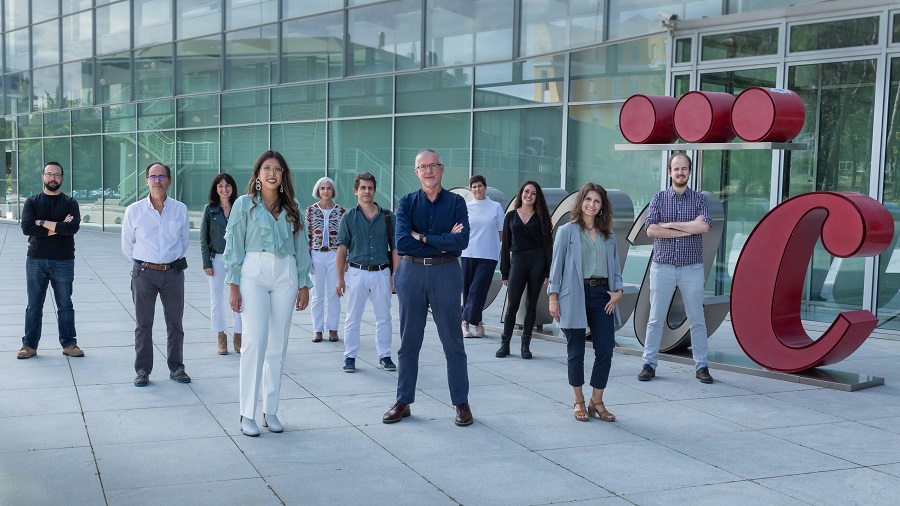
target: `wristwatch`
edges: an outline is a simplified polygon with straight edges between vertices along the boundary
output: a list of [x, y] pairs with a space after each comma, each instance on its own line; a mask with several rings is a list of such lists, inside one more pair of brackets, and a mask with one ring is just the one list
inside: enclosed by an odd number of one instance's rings
[[43, 227], [45, 222], [46, 221], [42, 219], [42, 220], [39, 221], [39, 226]]

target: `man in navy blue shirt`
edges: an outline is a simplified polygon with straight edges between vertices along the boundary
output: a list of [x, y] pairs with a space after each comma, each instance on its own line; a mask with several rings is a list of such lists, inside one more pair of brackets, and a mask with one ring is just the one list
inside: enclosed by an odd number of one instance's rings
[[398, 354], [398, 377], [397, 400], [383, 416], [383, 423], [394, 423], [411, 414], [409, 406], [415, 399], [418, 364], [428, 312], [430, 306], [447, 361], [448, 383], [452, 402], [456, 409], [456, 426], [468, 426], [474, 422], [468, 403], [468, 390], [467, 359], [460, 325], [462, 280], [458, 257], [468, 245], [470, 231], [466, 202], [462, 197], [442, 188], [441, 181], [444, 170], [439, 153], [429, 148], [418, 153], [415, 160], [415, 171], [423, 188], [400, 198], [396, 218], [395, 244], [402, 259], [393, 279], [399, 301], [401, 342]]

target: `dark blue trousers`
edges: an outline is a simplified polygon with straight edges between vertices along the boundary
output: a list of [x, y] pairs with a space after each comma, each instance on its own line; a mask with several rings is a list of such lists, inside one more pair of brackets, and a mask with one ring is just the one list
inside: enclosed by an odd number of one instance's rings
[[52, 286], [55, 300], [58, 323], [58, 336], [60, 344], [64, 348], [73, 344], [77, 344], [74, 311], [72, 299], [74, 275], [74, 260], [58, 260], [26, 257], [26, 273], [27, 303], [25, 321], [25, 334], [22, 339], [23, 345], [37, 349], [41, 338], [43, 310], [48, 286]]
[[[614, 333], [614, 315], [605, 313], [604, 307], [610, 300], [607, 283], [596, 286], [585, 286], [585, 296], [587, 319], [591, 332], [595, 357], [590, 380], [590, 384], [593, 388], [606, 389], [611, 367], [611, 361], [615, 344]], [[567, 342], [567, 360], [569, 384], [574, 387], [584, 386], [585, 329], [563, 329]]]
[[463, 277], [463, 301], [462, 320], [474, 325], [483, 321], [483, 312], [487, 295], [490, 287], [497, 264], [496, 260], [477, 258], [460, 258]]
[[448, 382], [452, 404], [456, 406], [467, 403], [469, 386], [467, 371], [467, 359], [462, 336], [460, 302], [462, 287], [462, 278], [459, 263], [455, 261], [444, 264], [427, 266], [403, 260], [400, 264], [394, 279], [399, 305], [401, 342], [398, 354], [398, 376], [397, 401], [406, 404], [414, 403], [415, 398], [419, 356], [423, 341], [429, 305], [446, 356]]

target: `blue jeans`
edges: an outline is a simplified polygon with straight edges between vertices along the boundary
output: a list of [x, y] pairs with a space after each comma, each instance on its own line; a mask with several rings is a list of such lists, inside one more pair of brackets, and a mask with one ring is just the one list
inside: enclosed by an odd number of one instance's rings
[[463, 274], [463, 301], [462, 320], [474, 325], [483, 321], [483, 312], [488, 292], [492, 282], [497, 263], [496, 259], [470, 258], [462, 257], [460, 261]]
[[[610, 300], [608, 283], [595, 286], [585, 286], [585, 301], [588, 324], [591, 330], [593, 347], [595, 356], [590, 381], [591, 387], [599, 389], [605, 389], [607, 385], [611, 367], [611, 361], [615, 344], [614, 333], [614, 314], [606, 314], [605, 307]], [[586, 331], [582, 328], [576, 329], [562, 329], [567, 341], [567, 363], [569, 384], [574, 387], [581, 387], [584, 383], [584, 367]]]
[[72, 300], [74, 273], [74, 260], [65, 260], [45, 259], [28, 257], [26, 260], [27, 304], [25, 320], [25, 334], [22, 339], [23, 345], [37, 349], [41, 336], [43, 311], [48, 285], [52, 286], [57, 310], [59, 342], [63, 348], [76, 343], [76, 337], [74, 311]]
[[691, 346], [696, 369], [708, 367], [708, 336], [704, 313], [704, 289], [705, 281], [703, 264], [696, 264], [679, 267], [652, 262], [649, 279], [650, 285], [650, 310], [643, 354], [644, 364], [656, 368], [658, 363], [658, 356], [663, 330], [673, 295], [677, 286], [681, 293], [687, 318], [690, 324]]

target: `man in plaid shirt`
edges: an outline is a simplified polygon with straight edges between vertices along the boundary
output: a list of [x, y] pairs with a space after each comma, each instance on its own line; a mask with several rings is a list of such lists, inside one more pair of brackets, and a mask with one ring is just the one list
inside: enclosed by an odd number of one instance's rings
[[668, 159], [668, 172], [673, 186], [656, 194], [651, 201], [645, 222], [648, 236], [654, 238], [654, 247], [649, 279], [650, 283], [650, 312], [643, 352], [644, 366], [637, 379], [647, 382], [655, 376], [663, 328], [676, 286], [681, 293], [687, 317], [690, 323], [691, 345], [696, 371], [696, 378], [705, 383], [714, 383], [707, 366], [708, 338], [703, 306], [705, 278], [702, 256], [702, 235], [709, 231], [711, 222], [706, 196], [687, 187], [692, 167], [691, 159], [683, 153], [675, 153]]

